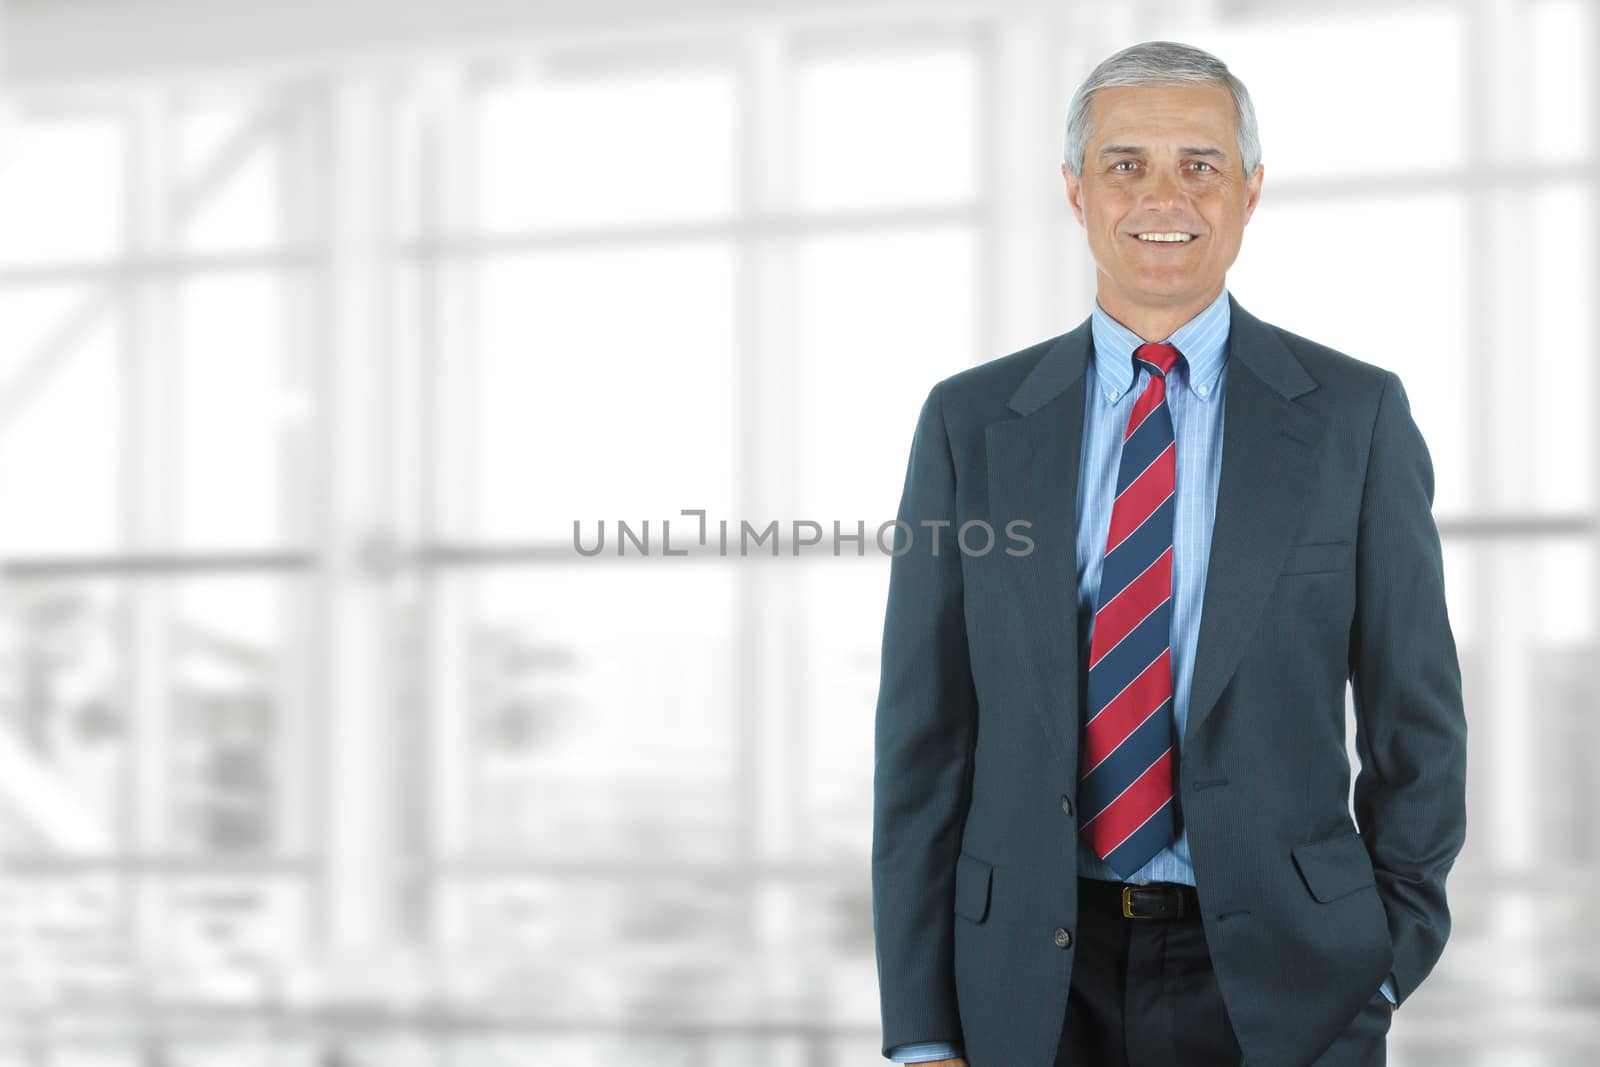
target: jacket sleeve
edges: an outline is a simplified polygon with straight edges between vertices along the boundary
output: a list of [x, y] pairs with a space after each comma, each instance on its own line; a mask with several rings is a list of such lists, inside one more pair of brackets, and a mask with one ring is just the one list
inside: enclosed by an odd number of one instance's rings
[[1395, 951], [1391, 975], [1398, 1003], [1416, 989], [1438, 960], [1451, 927], [1445, 892], [1445, 878], [1465, 840], [1466, 725], [1458, 660], [1446, 608], [1441, 548], [1432, 512], [1434, 477], [1427, 447], [1413, 419], [1401, 380], [1390, 372], [1380, 395], [1369, 450], [1357, 545], [1357, 606], [1351, 634], [1350, 665], [1357, 727], [1356, 746], [1361, 765], [1354, 788], [1354, 810], [1374, 867]]
[[964, 1043], [953, 985], [953, 880], [971, 789], [971, 748], [975, 736], [976, 704], [963, 619], [961, 562], [957, 543], [954, 466], [942, 406], [941, 386], [935, 386], [923, 405], [913, 440], [898, 516], [891, 565], [875, 721], [871, 866], [873, 918], [885, 1057], [896, 1046], [908, 1043]]

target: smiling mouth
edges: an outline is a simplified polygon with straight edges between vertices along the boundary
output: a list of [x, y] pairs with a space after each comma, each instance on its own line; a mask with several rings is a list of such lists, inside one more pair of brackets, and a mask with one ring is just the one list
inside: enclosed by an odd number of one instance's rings
[[1129, 234], [1130, 238], [1145, 246], [1159, 249], [1182, 248], [1190, 245], [1199, 239], [1201, 235], [1178, 231], [1148, 231], [1143, 233]]

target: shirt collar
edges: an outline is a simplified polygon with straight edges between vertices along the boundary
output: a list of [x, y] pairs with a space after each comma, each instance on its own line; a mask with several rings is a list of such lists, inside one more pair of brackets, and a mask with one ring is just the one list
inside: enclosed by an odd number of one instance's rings
[[[1187, 365], [1186, 382], [1193, 395], [1205, 402], [1215, 395], [1215, 384], [1225, 359], [1230, 327], [1228, 292], [1225, 285], [1213, 302], [1177, 329], [1164, 341], [1177, 347]], [[1094, 368], [1100, 391], [1113, 404], [1128, 395], [1135, 380], [1133, 352], [1144, 340], [1104, 311], [1097, 298], [1091, 316]]]

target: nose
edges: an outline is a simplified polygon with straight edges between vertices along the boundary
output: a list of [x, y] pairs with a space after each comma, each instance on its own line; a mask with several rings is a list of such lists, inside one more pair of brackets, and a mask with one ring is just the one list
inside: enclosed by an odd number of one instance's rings
[[1153, 172], [1146, 189], [1147, 206], [1158, 211], [1166, 211], [1179, 204], [1184, 196], [1176, 177], [1163, 169], [1158, 169]]

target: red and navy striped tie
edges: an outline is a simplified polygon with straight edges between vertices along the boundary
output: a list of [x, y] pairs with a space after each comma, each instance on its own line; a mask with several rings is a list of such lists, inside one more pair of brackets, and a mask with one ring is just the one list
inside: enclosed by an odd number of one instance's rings
[[1171, 842], [1175, 831], [1172, 681], [1170, 644], [1175, 473], [1175, 434], [1165, 395], [1165, 378], [1181, 355], [1169, 344], [1141, 344], [1134, 353], [1135, 360], [1149, 369], [1150, 376], [1130, 415], [1122, 443], [1116, 490], [1092, 630], [1087, 689], [1088, 716], [1081, 746], [1079, 805], [1084, 820], [1079, 830], [1107, 865], [1125, 879]]

